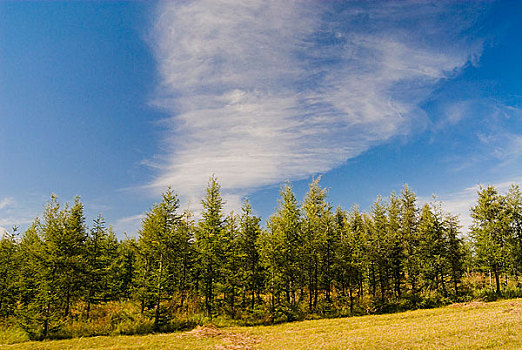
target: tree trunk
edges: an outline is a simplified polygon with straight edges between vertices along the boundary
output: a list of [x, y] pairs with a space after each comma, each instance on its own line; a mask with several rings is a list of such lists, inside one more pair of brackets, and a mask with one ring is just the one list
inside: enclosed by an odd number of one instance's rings
[[443, 268], [441, 265], [439, 269], [440, 270], [440, 274], [442, 287], [444, 297], [448, 296], [447, 295], [445, 284], [444, 277]]
[[494, 271], [496, 286], [496, 291], [497, 295], [499, 295], [501, 294], [500, 283], [500, 278], [498, 269], [498, 265], [496, 263], [494, 266]]

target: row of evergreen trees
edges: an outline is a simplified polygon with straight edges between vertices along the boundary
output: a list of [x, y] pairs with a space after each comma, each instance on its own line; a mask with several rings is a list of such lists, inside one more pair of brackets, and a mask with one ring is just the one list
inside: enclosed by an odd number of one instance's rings
[[522, 196], [518, 187], [513, 187], [503, 196], [492, 186], [479, 190], [477, 203], [471, 210], [473, 222], [469, 241], [462, 238], [457, 217], [444, 212], [436, 201], [418, 208], [416, 195], [406, 185], [399, 195], [392, 193], [388, 199], [377, 198], [369, 213], [361, 213], [356, 206], [349, 213], [338, 206], [335, 210], [327, 200], [327, 191], [319, 186], [319, 178], [312, 181], [303, 201], [299, 204], [289, 183], [282, 188], [278, 207], [262, 228], [260, 217], [255, 216], [249, 202], [245, 201], [240, 213], [225, 214], [218, 181], [212, 176], [203, 200], [201, 216], [198, 220], [188, 211], [180, 211], [178, 197], [170, 188], [145, 216], [138, 237], [118, 240], [100, 215], [89, 230], [86, 224], [81, 201], [77, 197], [72, 206], [62, 207], [53, 195], [40, 219], [36, 219], [29, 229], [19, 237], [15, 229], [0, 240], [0, 319], [14, 319], [31, 334], [46, 338], [73, 316], [71, 309], [82, 304], [82, 318], [90, 320], [92, 306], [114, 301], [128, 301], [139, 304], [142, 313], [150, 317], [155, 331], [163, 330], [175, 315], [205, 314], [209, 319], [218, 315], [237, 319], [248, 318], [254, 322], [294, 320], [312, 314], [332, 316], [422, 307], [458, 300], [472, 292], [462, 279], [472, 273], [492, 274], [495, 278], [495, 289], [500, 295], [503, 281], [516, 280], [522, 271]]

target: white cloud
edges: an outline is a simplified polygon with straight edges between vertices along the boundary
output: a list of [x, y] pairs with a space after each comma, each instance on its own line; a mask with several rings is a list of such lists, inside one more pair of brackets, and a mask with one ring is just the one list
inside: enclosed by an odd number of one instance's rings
[[0, 199], [0, 227], [6, 227], [10, 228], [14, 226], [24, 228], [33, 221], [36, 216], [35, 214], [34, 208], [30, 208], [30, 205], [26, 203], [22, 204], [18, 201], [11, 197], [8, 197]]
[[463, 232], [467, 233], [472, 223], [472, 219], [470, 215], [471, 208], [476, 204], [477, 194], [481, 187], [492, 185], [501, 193], [506, 193], [511, 185], [515, 184], [522, 185], [522, 177], [513, 177], [513, 178], [499, 182], [478, 184], [468, 187], [460, 191], [443, 195], [436, 198], [441, 201], [443, 208], [448, 212], [455, 215], [459, 215], [460, 221], [463, 228]]
[[338, 3], [279, 1], [209, 1], [159, 2], [151, 43], [157, 60], [161, 84], [154, 102], [173, 116], [166, 121], [165, 143], [167, 151], [160, 160], [159, 175], [150, 186], [160, 191], [171, 185], [187, 201], [198, 203], [210, 175], [216, 174], [230, 202], [238, 202], [237, 198], [257, 187], [279, 183], [287, 179], [302, 179], [312, 174], [325, 172], [396, 135], [407, 134], [413, 126], [423, 123], [424, 114], [418, 106], [440, 80], [453, 76], [457, 70], [480, 55], [481, 42], [468, 41], [460, 35], [475, 18], [477, 4], [467, 6], [469, 10], [454, 11], [453, 3], [433, 4], [414, 2], [359, 3], [351, 2], [340, 8]]
[[145, 216], [144, 214], [139, 214], [137, 215], [131, 216], [118, 219], [114, 225], [115, 232], [122, 233], [126, 233], [132, 236], [137, 233], [141, 226], [142, 221]]
[[12, 197], [8, 197], [0, 200], [0, 210], [4, 209], [13, 204], [14, 204], [14, 199]]

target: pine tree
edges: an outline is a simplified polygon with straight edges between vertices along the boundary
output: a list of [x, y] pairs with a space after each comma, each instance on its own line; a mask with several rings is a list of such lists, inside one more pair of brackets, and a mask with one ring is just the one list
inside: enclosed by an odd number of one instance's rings
[[321, 273], [322, 281], [322, 285], [325, 292], [325, 296], [326, 302], [331, 303], [332, 301], [332, 294], [334, 282], [336, 274], [336, 253], [340, 240], [335, 227], [335, 219], [329, 204], [324, 218], [325, 224], [325, 240], [321, 254], [322, 266]]
[[[297, 306], [297, 298], [296, 291], [304, 286], [303, 281], [303, 259], [302, 255], [303, 241], [301, 230], [301, 221], [299, 208], [295, 197], [289, 184], [287, 184], [280, 190], [280, 195], [279, 206], [277, 210], [269, 219], [267, 224], [268, 228], [260, 239], [259, 245], [261, 248], [261, 257], [264, 265], [268, 273], [269, 290], [271, 291], [271, 306], [273, 317], [276, 310], [276, 306], [280, 306], [280, 299], [281, 293], [285, 293], [285, 301], [292, 311], [295, 311]], [[294, 313], [290, 313], [286, 316], [289, 320], [294, 318]]]
[[420, 287], [419, 282], [421, 267], [421, 253], [419, 245], [420, 241], [419, 233], [417, 229], [418, 222], [416, 202], [416, 195], [405, 185], [401, 193], [400, 231], [402, 236], [405, 241], [406, 250], [405, 267], [407, 274], [407, 280], [410, 284], [412, 301], [414, 306], [417, 304], [419, 295], [418, 295]]
[[420, 239], [419, 244], [419, 251], [421, 262], [421, 266], [423, 282], [432, 290], [442, 289], [442, 293], [446, 296], [444, 264], [445, 252], [445, 240], [442, 214], [440, 208], [434, 208], [433, 212], [430, 205], [427, 203], [422, 207], [418, 226], [418, 230]]
[[309, 309], [312, 310], [317, 306], [320, 282], [322, 280], [321, 275], [320, 276], [326, 249], [327, 241], [326, 235], [329, 229], [330, 223], [330, 207], [326, 201], [326, 190], [319, 187], [320, 177], [313, 179], [309, 186], [309, 190], [305, 197], [302, 208], [302, 224], [301, 228], [303, 236], [303, 249], [302, 258], [305, 263], [305, 269], [307, 276], [307, 283], [309, 294]]
[[376, 297], [376, 289], [378, 285], [380, 293], [380, 303], [384, 304], [386, 300], [386, 295], [389, 288], [389, 282], [391, 270], [391, 260], [390, 256], [392, 251], [392, 241], [390, 234], [388, 219], [386, 215], [387, 209], [380, 196], [379, 196], [372, 206], [371, 217], [369, 223], [367, 245], [367, 255], [371, 269], [370, 273], [373, 296]]
[[406, 253], [405, 248], [406, 243], [400, 228], [401, 201], [393, 191], [389, 198], [388, 211], [388, 236], [390, 239], [390, 260], [392, 271], [394, 290], [396, 298], [400, 298], [402, 294], [402, 284], [404, 277], [405, 253]]
[[114, 234], [111, 229], [107, 229], [104, 218], [99, 215], [94, 221], [93, 226], [88, 237], [86, 245], [86, 267], [87, 271], [86, 286], [87, 310], [87, 318], [89, 318], [91, 305], [115, 299], [118, 293], [118, 277], [115, 273], [114, 266], [118, 259], [118, 242]]
[[45, 279], [48, 284], [46, 288], [60, 303], [64, 318], [69, 316], [71, 304], [82, 296], [86, 276], [85, 269], [85, 244], [87, 237], [83, 205], [77, 196], [74, 203], [70, 208], [66, 205], [62, 211], [56, 197], [52, 196], [43, 216], [44, 220], [42, 227], [42, 233], [44, 253], [44, 264], [46, 268], [46, 274]]
[[[342, 225], [342, 229], [339, 246], [338, 260], [340, 264], [343, 283], [348, 288], [350, 304], [350, 313], [354, 314], [354, 295], [356, 290], [358, 290], [358, 296], [361, 301], [363, 294], [363, 290], [365, 263], [364, 259], [365, 253], [364, 249], [365, 235], [364, 219], [356, 205], [348, 215], [346, 223]], [[337, 221], [340, 220], [338, 216]]]
[[20, 274], [21, 296], [22, 303], [18, 312], [23, 326], [32, 338], [44, 338], [57, 331], [61, 325], [60, 320], [70, 316], [70, 306], [81, 297], [85, 283], [85, 252], [86, 230], [84, 222], [83, 205], [77, 196], [72, 207], [66, 206], [61, 210], [56, 196], [52, 195], [44, 211], [42, 221], [36, 220], [23, 236], [20, 246], [24, 259], [24, 265]]
[[158, 332], [165, 321], [165, 316], [161, 308], [161, 302], [169, 297], [175, 289], [175, 274], [179, 273], [180, 269], [182, 252], [180, 251], [181, 243], [178, 235], [181, 218], [177, 211], [179, 207], [179, 200], [170, 187], [162, 196], [162, 202], [154, 205], [152, 209], [148, 212], [143, 220], [142, 228], [139, 233], [138, 246], [139, 255], [138, 292], [142, 302], [142, 310], [146, 307], [154, 309], [154, 330]]
[[127, 237], [119, 243], [116, 254], [117, 258], [111, 263], [109, 275], [116, 284], [116, 294], [114, 299], [118, 300], [125, 299], [131, 299], [135, 287], [135, 282], [138, 276], [136, 269], [137, 267], [137, 253], [136, 251], [137, 243], [135, 238], [129, 238]]
[[477, 204], [471, 209], [471, 215], [473, 219], [473, 223], [471, 229], [471, 235], [474, 241], [475, 251], [478, 261], [482, 268], [491, 272], [495, 276], [496, 290], [497, 294], [501, 293], [500, 277], [504, 270], [508, 255], [509, 215], [506, 209], [506, 202], [504, 197], [498, 194], [497, 190], [492, 185], [485, 188], [481, 188], [478, 192], [478, 197]]
[[220, 193], [220, 186], [215, 176], [212, 176], [209, 181], [205, 197], [202, 201], [203, 210], [202, 217], [196, 232], [196, 247], [199, 260], [199, 266], [201, 277], [203, 281], [203, 294], [205, 301], [205, 309], [207, 316], [212, 317], [215, 304], [215, 298], [219, 291], [215, 288], [221, 280], [220, 270], [225, 262], [225, 254], [224, 250], [226, 237], [225, 234], [225, 220], [223, 214], [223, 207], [224, 203]]
[[0, 238], [0, 317], [7, 317], [14, 314], [16, 297], [18, 293], [17, 289], [17, 284], [18, 272], [20, 265], [19, 247], [16, 240], [17, 232], [17, 227], [15, 226], [10, 234], [6, 230]]
[[333, 229], [336, 243], [333, 260], [334, 262], [333, 266], [334, 282], [335, 287], [340, 293], [342, 298], [346, 297], [347, 282], [348, 280], [346, 270], [345, 259], [346, 261], [345, 250], [348, 222], [347, 213], [338, 205], [334, 213], [333, 224]]
[[227, 216], [225, 221], [223, 246], [222, 250], [224, 254], [224, 261], [221, 267], [220, 275], [223, 276], [223, 291], [228, 307], [228, 312], [231, 316], [235, 316], [236, 312], [235, 308], [237, 296], [240, 292], [242, 273], [241, 269], [245, 267], [241, 265], [242, 253], [239, 247], [239, 217], [232, 212]]
[[455, 296], [455, 298], [459, 298], [459, 287], [464, 269], [464, 262], [466, 254], [462, 238], [459, 237], [460, 228], [460, 224], [457, 216], [454, 216], [450, 214], [446, 214], [445, 221], [444, 219], [446, 241], [445, 258], [451, 272], [451, 279]]
[[[243, 274], [242, 278], [243, 284], [243, 289], [245, 294], [250, 293], [250, 308], [254, 310], [256, 299], [261, 300], [261, 295], [263, 283], [263, 273], [260, 261], [260, 255], [257, 246], [259, 237], [261, 233], [260, 218], [253, 215], [252, 208], [247, 198], [244, 203], [242, 209], [242, 213], [240, 219], [240, 227], [238, 241], [238, 249], [240, 253], [241, 265], [243, 268]], [[245, 299], [242, 305], [245, 306]]]
[[[17, 318], [20, 325], [28, 334], [31, 339], [41, 339], [47, 337], [49, 333], [58, 328], [60, 318], [58, 306], [58, 297], [54, 290], [50, 278], [50, 272], [44, 242], [42, 238], [42, 225], [38, 219], [36, 219], [23, 235], [20, 244], [20, 255], [21, 259], [20, 263], [19, 280], [19, 304], [16, 313]], [[46, 207], [50, 209], [50, 202]]]
[[511, 271], [514, 275], [519, 276], [522, 274], [522, 194], [519, 186], [511, 186], [506, 195], [506, 205], [507, 215], [510, 243], [510, 253]]
[[195, 248], [195, 224], [190, 211], [185, 210], [182, 217], [178, 231], [178, 236], [180, 256], [181, 257], [178, 276], [178, 289], [181, 293], [180, 308], [184, 308], [185, 304], [188, 308], [188, 303], [186, 303], [189, 297], [189, 293], [196, 283], [193, 280], [194, 276], [196, 255]]

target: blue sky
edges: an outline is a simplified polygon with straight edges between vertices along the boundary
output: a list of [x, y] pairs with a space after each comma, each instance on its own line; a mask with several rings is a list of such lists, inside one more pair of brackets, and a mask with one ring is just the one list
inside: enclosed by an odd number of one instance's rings
[[454, 214], [461, 214], [463, 225], [469, 224], [468, 212], [479, 184], [493, 184], [503, 190], [511, 183], [522, 183], [522, 6], [517, 2], [443, 2], [199, 1], [151, 2], [0, 2], [0, 227], [26, 226], [40, 214], [51, 193], [56, 193], [63, 203], [81, 194], [89, 221], [100, 212], [119, 234], [135, 235], [142, 215], [170, 184], [181, 197], [183, 206], [196, 211], [210, 174], [215, 173], [221, 183], [228, 209], [237, 209], [245, 195], [264, 219], [275, 209], [280, 185], [290, 179], [301, 198], [312, 176], [322, 174], [321, 184], [329, 189], [329, 201], [347, 209], [357, 202], [365, 211], [379, 194], [384, 196], [408, 183], [423, 202], [435, 193]]

